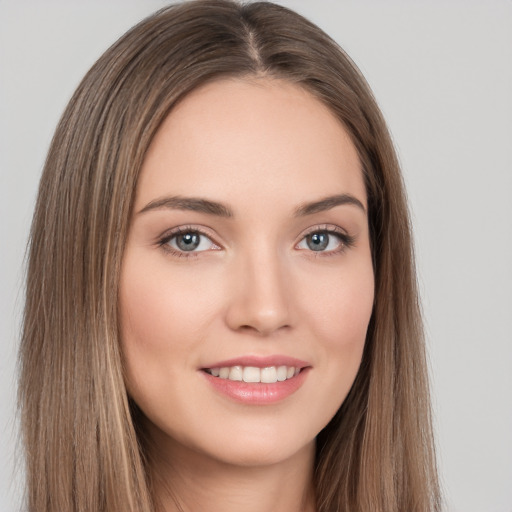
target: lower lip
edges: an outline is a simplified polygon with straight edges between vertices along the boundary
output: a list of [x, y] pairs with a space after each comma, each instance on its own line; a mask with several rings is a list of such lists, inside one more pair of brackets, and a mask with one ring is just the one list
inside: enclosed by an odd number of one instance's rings
[[289, 379], [272, 383], [248, 383], [241, 381], [234, 381], [213, 376], [203, 371], [202, 373], [210, 384], [220, 393], [236, 401], [247, 404], [254, 405], [263, 405], [276, 403], [285, 399], [297, 391], [302, 385], [306, 379], [309, 368], [303, 368], [299, 374]]

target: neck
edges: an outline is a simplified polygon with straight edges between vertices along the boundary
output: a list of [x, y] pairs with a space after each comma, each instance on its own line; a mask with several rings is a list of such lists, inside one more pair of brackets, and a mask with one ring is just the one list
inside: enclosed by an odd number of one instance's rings
[[164, 455], [167, 450], [151, 453], [152, 477], [158, 512], [193, 512], [205, 510], [212, 512], [266, 512], [270, 510], [278, 510], [282, 512], [314, 512], [313, 469], [315, 446], [313, 441], [288, 459], [274, 464], [254, 466], [236, 465], [212, 459], [196, 452], [191, 452], [180, 446], [174, 446], [172, 450], [172, 458]]

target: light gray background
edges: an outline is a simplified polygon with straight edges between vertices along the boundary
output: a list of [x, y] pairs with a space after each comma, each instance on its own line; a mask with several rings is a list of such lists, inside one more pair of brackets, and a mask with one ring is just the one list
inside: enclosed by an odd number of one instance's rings
[[[348, 51], [370, 82], [387, 119], [400, 154], [412, 208], [431, 365], [440, 466], [448, 512], [512, 512], [512, 54], [512, 0], [386, 1], [282, 0], [283, 4], [296, 9], [320, 25]], [[54, 127], [77, 82], [102, 52], [122, 33], [141, 18], [168, 2], [153, 0], [68, 1], [0, 0], [0, 276], [0, 512], [18, 510], [20, 479], [12, 477], [16, 463], [14, 409], [16, 344], [22, 304], [22, 261], [39, 176]]]

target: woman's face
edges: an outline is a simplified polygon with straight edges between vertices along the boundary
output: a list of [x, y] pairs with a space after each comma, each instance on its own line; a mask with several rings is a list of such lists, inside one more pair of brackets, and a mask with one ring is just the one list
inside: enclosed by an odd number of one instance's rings
[[347, 132], [325, 106], [303, 89], [281, 80], [232, 80], [213, 82], [188, 95], [167, 117], [149, 148], [139, 180], [131, 226], [123, 262], [120, 291], [121, 333], [128, 391], [147, 418], [147, 428], [164, 453], [199, 456], [240, 465], [274, 464], [312, 448], [316, 434], [329, 422], [346, 397], [359, 368], [374, 297], [374, 284], [366, 209], [366, 193], [359, 159]]

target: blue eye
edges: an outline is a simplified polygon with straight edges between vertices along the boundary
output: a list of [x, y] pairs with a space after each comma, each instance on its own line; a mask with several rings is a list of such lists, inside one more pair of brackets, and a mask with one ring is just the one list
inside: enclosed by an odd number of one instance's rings
[[197, 231], [190, 230], [192, 231], [185, 231], [174, 234], [162, 242], [171, 249], [177, 252], [199, 252], [217, 248], [217, 246], [205, 235]]
[[323, 251], [327, 249], [331, 240], [331, 236], [327, 233], [314, 233], [306, 236], [306, 243], [309, 249], [316, 251]]
[[335, 252], [340, 251], [346, 247], [351, 246], [353, 242], [352, 238], [347, 235], [328, 230], [320, 230], [308, 234], [301, 240], [297, 246], [298, 249], [304, 249], [316, 252]]
[[175, 240], [176, 244], [179, 249], [185, 251], [191, 251], [196, 249], [200, 244], [200, 236], [196, 233], [188, 233], [184, 234], [176, 235]]

